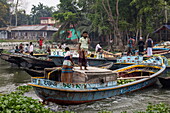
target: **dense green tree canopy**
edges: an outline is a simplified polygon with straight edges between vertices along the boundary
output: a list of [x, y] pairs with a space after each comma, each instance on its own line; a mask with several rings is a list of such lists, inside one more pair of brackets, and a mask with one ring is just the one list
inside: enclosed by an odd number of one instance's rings
[[8, 25], [9, 25], [9, 20], [8, 22], [9, 18], [9, 14], [10, 12], [9, 5], [6, 0], [0, 0], [0, 27], [4, 27]]
[[[114, 39], [114, 44], [116, 45], [126, 44], [129, 36], [134, 36], [138, 37], [141, 36], [145, 37], [152, 36], [155, 29], [166, 23], [170, 23], [170, 0], [60, 0], [60, 4], [56, 4], [57, 10], [53, 7], [49, 7], [41, 3], [40, 2], [37, 6], [33, 5], [30, 15], [26, 14], [22, 8], [17, 11], [17, 17], [18, 25], [35, 24], [40, 24], [40, 17], [49, 17], [53, 16], [57, 21], [58, 19], [61, 26], [59, 30], [66, 30], [73, 26], [75, 30], [84, 31], [88, 31], [92, 40], [99, 41], [108, 42], [111, 38]], [[6, 26], [10, 23], [14, 26], [16, 20], [14, 12], [9, 13], [12, 6], [8, 4], [6, 0], [0, 0], [0, 26]]]

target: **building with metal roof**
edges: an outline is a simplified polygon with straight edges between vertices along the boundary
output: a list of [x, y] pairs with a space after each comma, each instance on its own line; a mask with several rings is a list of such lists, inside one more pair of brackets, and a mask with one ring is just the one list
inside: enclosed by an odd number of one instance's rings
[[159, 35], [159, 40], [156, 41], [169, 41], [170, 39], [170, 25], [162, 25], [162, 26], [153, 32], [156, 33]]
[[[35, 40], [39, 38], [40, 37], [44, 37], [46, 39], [51, 39], [53, 34], [54, 33], [58, 31], [58, 28], [52, 26], [44, 25], [25, 25], [23, 26], [18, 26], [9, 28], [11, 29], [7, 28], [9, 29], [5, 28], [0, 28], [0, 38], [10, 39], [26, 40]], [[5, 33], [5, 35], [4, 37], [3, 33]]]

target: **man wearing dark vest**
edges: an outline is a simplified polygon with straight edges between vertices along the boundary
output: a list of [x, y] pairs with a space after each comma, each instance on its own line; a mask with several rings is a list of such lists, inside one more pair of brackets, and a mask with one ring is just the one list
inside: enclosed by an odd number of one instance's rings
[[147, 51], [147, 56], [149, 56], [149, 57], [153, 55], [152, 50], [153, 45], [153, 41], [150, 36], [146, 41]]

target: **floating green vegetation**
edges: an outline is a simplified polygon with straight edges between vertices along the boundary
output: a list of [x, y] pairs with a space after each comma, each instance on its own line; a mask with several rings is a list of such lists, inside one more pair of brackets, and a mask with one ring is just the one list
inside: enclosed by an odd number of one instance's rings
[[147, 107], [146, 112], [137, 112], [140, 113], [170, 113], [170, 106], [169, 105], [164, 103], [156, 104], [152, 104], [150, 103]]
[[[148, 105], [146, 110], [144, 111], [135, 111], [132, 113], [170, 113], [170, 106], [169, 105], [164, 103], [154, 104], [149, 103], [149, 105]], [[102, 110], [104, 111], [97, 112], [100, 113], [115, 113], [112, 111]], [[120, 112], [123, 113], [129, 113], [126, 111], [122, 111], [124, 112]]]
[[33, 88], [30, 86], [20, 86], [16, 89], [19, 91], [12, 92], [9, 94], [5, 94], [0, 96], [0, 109], [1, 113], [55, 113], [49, 109], [44, 107], [44, 105], [37, 100], [33, 99], [30, 97], [23, 96], [24, 93], [29, 91], [29, 90]]
[[32, 88], [33, 90], [32, 86], [24, 85], [22, 86], [20, 86], [16, 88], [16, 89], [25, 93], [25, 92], [29, 92]]

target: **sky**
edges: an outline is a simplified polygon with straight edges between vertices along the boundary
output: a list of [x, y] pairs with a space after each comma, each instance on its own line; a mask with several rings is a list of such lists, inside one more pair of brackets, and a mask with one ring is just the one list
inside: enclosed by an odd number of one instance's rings
[[23, 4], [23, 8], [26, 9], [26, 13], [29, 14], [31, 10], [32, 6], [32, 5], [36, 5], [36, 7], [39, 3], [40, 2], [44, 4], [44, 5], [51, 6], [57, 6], [57, 3], [58, 5], [60, 0], [22, 0], [24, 1]]

